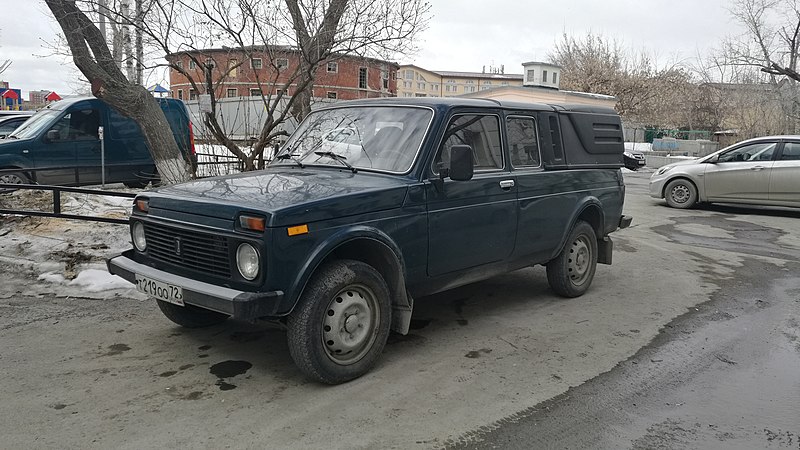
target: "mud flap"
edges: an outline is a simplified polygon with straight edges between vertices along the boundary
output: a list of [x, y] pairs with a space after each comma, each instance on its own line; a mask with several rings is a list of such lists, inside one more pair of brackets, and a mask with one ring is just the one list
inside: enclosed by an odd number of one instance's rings
[[609, 265], [612, 264], [613, 242], [609, 237], [605, 237], [597, 241], [598, 247], [598, 257], [597, 262], [600, 264], [605, 264]]
[[413, 305], [413, 299], [409, 294], [407, 297], [407, 305], [403, 305], [393, 304], [392, 317], [391, 330], [405, 336], [410, 328], [410, 323], [412, 315]]

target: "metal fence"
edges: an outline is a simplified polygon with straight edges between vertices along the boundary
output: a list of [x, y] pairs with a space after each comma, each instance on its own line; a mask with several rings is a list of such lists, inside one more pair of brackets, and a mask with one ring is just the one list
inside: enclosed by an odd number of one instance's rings
[[70, 187], [23, 184], [12, 184], [0, 183], [0, 191], [7, 190], [43, 190], [52, 192], [52, 212], [48, 211], [37, 211], [0, 208], [0, 214], [6, 214], [61, 218], [92, 221], [110, 223], [127, 224], [129, 219], [122, 219], [97, 216], [70, 214], [62, 212], [62, 192], [79, 193], [111, 197], [128, 198], [133, 199], [137, 194], [131, 193]]

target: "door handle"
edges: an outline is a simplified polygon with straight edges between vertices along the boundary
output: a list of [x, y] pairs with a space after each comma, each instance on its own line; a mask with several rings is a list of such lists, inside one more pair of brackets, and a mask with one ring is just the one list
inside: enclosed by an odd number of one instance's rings
[[766, 167], [760, 166], [754, 166], [753, 168], [752, 166], [750, 170], [757, 171], [763, 170]]
[[512, 188], [515, 184], [514, 180], [502, 180], [504, 181], [500, 181], [499, 184], [502, 189], [508, 189]]

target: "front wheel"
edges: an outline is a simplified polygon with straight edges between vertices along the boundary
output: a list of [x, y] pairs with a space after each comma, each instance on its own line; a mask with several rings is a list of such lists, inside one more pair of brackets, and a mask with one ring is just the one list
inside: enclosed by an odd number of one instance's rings
[[305, 289], [297, 306], [288, 319], [288, 341], [290, 353], [297, 366], [308, 377], [323, 383], [338, 384], [354, 379], [368, 372], [380, 356], [389, 335], [391, 316], [391, 306], [389, 290], [379, 272], [365, 263], [351, 260], [340, 260], [326, 264], [316, 272]]
[[[24, 173], [20, 172], [6, 172], [4, 173], [0, 173], [0, 183], [5, 184], [28, 184], [31, 182], [28, 178]], [[15, 190], [12, 188], [0, 188], [0, 192], [9, 192]]]
[[685, 179], [676, 179], [667, 184], [665, 191], [665, 200], [670, 207], [682, 209], [687, 209], [692, 207], [697, 201], [698, 196], [696, 188], [693, 183]]
[[583, 295], [588, 289], [593, 279], [596, 269], [598, 251], [596, 234], [593, 228], [587, 222], [578, 221], [571, 232], [565, 246], [556, 258], [547, 263], [546, 267], [548, 283], [557, 294], [567, 297], [577, 297]]

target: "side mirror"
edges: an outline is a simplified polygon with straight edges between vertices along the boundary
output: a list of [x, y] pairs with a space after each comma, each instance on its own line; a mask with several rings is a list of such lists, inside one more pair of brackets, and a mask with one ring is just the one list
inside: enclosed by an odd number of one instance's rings
[[468, 145], [453, 145], [450, 150], [450, 163], [449, 176], [452, 180], [459, 181], [467, 181], [473, 179], [474, 169], [474, 157], [472, 147]]
[[708, 163], [715, 164], [719, 162], [719, 155], [715, 155], [707, 160], [706, 162]]
[[56, 130], [52, 129], [54, 130], [49, 130], [46, 135], [46, 139], [51, 142], [60, 140], [60, 133]]

